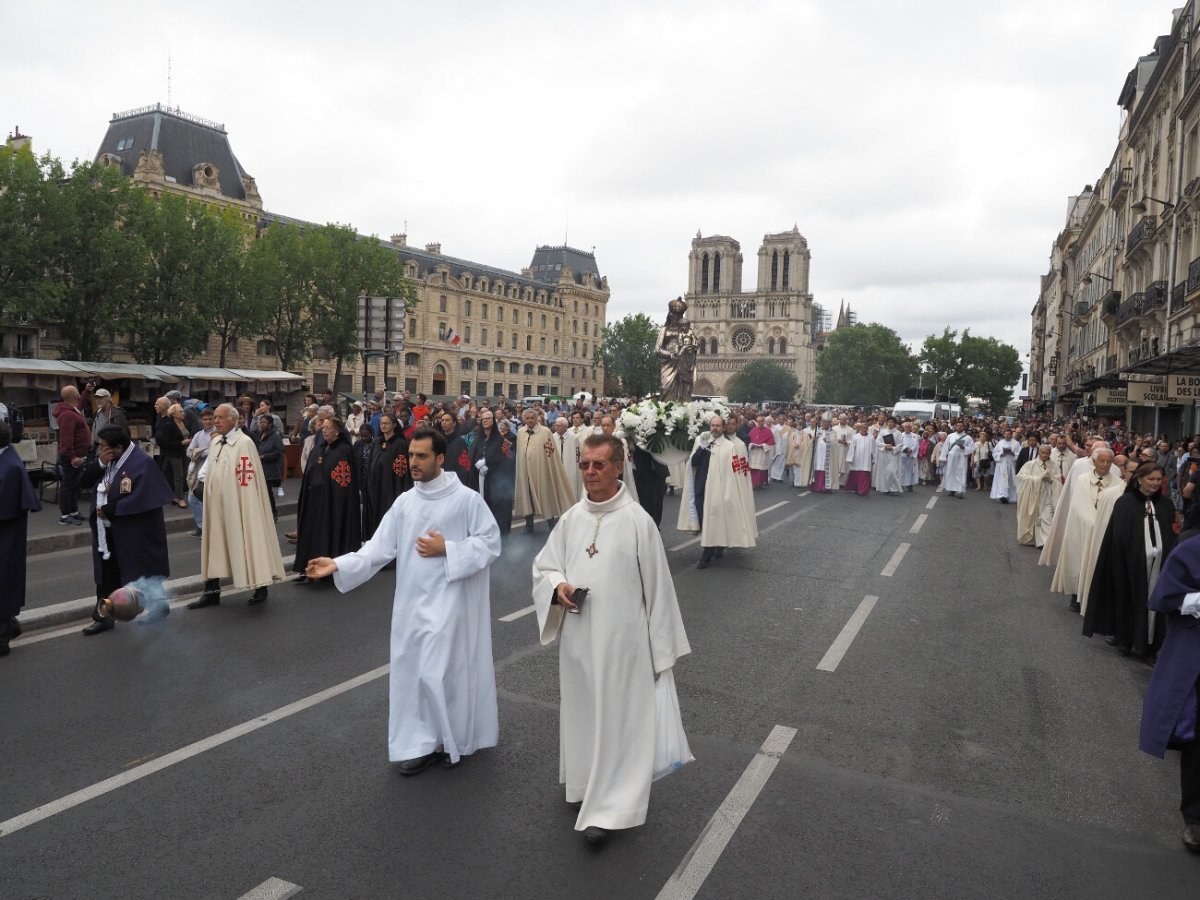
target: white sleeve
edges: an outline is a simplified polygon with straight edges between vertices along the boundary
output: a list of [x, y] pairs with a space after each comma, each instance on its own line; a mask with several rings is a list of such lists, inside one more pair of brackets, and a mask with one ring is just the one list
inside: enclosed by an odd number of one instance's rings
[[468, 491], [470, 506], [470, 523], [468, 527], [468, 536], [462, 541], [446, 542], [445, 567], [447, 581], [452, 582], [464, 579], [484, 570], [500, 557], [501, 541], [498, 526], [493, 515], [480, 495]]
[[1196, 618], [1200, 618], [1200, 592], [1193, 592], [1185, 595], [1180, 607], [1180, 613], [1186, 615], [1190, 615]]
[[334, 560], [337, 568], [333, 575], [334, 583], [340, 592], [347, 592], [366, 582], [385, 565], [397, 557], [397, 545], [399, 525], [401, 517], [400, 502], [395, 502], [384, 516], [371, 539], [358, 550], [338, 557]]

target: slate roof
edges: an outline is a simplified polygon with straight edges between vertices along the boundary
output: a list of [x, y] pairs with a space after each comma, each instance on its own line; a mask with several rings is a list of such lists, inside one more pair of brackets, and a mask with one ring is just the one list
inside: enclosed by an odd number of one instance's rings
[[122, 175], [132, 176], [142, 150], [158, 149], [163, 155], [164, 174], [183, 186], [193, 186], [192, 168], [201, 163], [211, 163], [218, 168], [221, 193], [230, 198], [245, 200], [245, 193], [242, 181], [243, 169], [233, 152], [224, 126], [161, 104], [114, 114], [96, 156], [107, 153], [120, 159]]
[[536, 280], [547, 283], [557, 283], [563, 266], [570, 266], [576, 284], [584, 284], [583, 278], [585, 271], [590, 273], [590, 287], [600, 288], [600, 279], [594, 253], [573, 248], [566, 245], [552, 246], [543, 245], [536, 248], [530, 268]]

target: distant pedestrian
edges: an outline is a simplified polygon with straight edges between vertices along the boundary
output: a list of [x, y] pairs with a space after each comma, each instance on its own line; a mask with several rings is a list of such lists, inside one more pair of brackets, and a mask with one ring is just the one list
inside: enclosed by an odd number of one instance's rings
[[91, 450], [91, 433], [81, 410], [81, 393], [74, 385], [68, 385], [60, 392], [61, 402], [54, 407], [54, 415], [58, 428], [58, 458], [60, 473], [59, 497], [60, 525], [82, 525], [84, 520], [78, 515], [79, 481], [80, 472]]
[[276, 424], [277, 418], [268, 412], [259, 416], [258, 449], [263, 468], [263, 473], [266, 480], [273, 519], [277, 522], [279, 517], [275, 497], [282, 484], [284, 461], [284, 447], [281, 434]]
[[21, 630], [17, 617], [24, 604], [26, 591], [27, 535], [28, 512], [39, 512], [42, 508], [29, 477], [25, 465], [11, 445], [11, 427], [7, 421], [0, 420], [0, 568], [4, 573], [4, 588], [0, 593], [0, 657], [10, 653], [10, 641], [20, 635]]

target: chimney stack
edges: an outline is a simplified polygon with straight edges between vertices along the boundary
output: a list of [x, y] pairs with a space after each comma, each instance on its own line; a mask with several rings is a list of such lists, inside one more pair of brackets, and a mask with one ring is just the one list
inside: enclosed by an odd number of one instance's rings
[[401, 246], [407, 246], [407, 235], [404, 233], [399, 233], [391, 235], [391, 242], [396, 245]]

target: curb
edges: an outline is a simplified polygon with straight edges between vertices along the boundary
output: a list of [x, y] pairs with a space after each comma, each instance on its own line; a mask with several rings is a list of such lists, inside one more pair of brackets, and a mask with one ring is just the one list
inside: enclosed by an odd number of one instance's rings
[[[86, 523], [81, 526], [73, 526], [68, 531], [65, 525], [62, 532], [28, 537], [27, 542], [27, 556], [35, 556], [58, 551], [91, 546], [91, 531]], [[190, 516], [171, 517], [165, 520], [165, 529], [167, 534], [174, 534], [191, 531], [194, 527], [194, 523]], [[297, 500], [277, 504], [277, 510], [280, 516], [296, 513]]]

